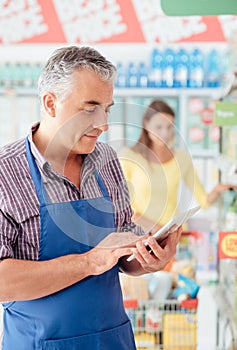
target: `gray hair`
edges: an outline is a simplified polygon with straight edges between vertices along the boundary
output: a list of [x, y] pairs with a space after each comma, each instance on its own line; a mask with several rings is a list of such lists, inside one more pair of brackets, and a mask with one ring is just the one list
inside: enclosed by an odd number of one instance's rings
[[67, 47], [60, 48], [53, 52], [52, 56], [48, 60], [40, 75], [38, 83], [38, 94], [41, 101], [43, 95], [47, 92], [53, 92], [61, 100], [65, 99], [71, 92], [73, 81], [72, 76], [76, 69], [86, 69], [94, 71], [102, 80], [114, 82], [116, 78], [116, 67], [96, 50], [90, 47], [67, 46]]

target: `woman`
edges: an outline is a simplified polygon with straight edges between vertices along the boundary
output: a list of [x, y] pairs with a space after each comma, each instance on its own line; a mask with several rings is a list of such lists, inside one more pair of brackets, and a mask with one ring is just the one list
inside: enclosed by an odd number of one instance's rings
[[134, 221], [142, 226], [147, 230], [155, 231], [166, 223], [167, 223], [176, 212], [180, 202], [185, 209], [189, 208], [191, 204], [191, 199], [184, 203], [179, 193], [181, 179], [186, 184], [196, 201], [200, 204], [202, 208], [208, 208], [219, 196], [223, 191], [227, 191], [234, 186], [221, 184], [216, 185], [212, 191], [207, 194], [193, 166], [192, 159], [189, 153], [174, 147], [174, 140], [175, 128], [174, 124], [175, 114], [173, 110], [166, 102], [157, 99], [152, 102], [145, 111], [143, 118], [141, 134], [136, 144], [130, 148], [124, 148], [120, 154], [120, 159], [125, 176], [128, 183], [134, 215]]

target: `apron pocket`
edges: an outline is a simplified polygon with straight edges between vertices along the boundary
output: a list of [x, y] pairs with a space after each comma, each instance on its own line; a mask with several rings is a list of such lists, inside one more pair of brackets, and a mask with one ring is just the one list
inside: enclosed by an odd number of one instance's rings
[[105, 350], [136, 350], [134, 339], [130, 322], [129, 321], [124, 324], [115, 328], [96, 333], [89, 334], [71, 338], [67, 338], [54, 340], [44, 340], [42, 346], [42, 350]]
[[91, 335], [89, 334], [90, 335], [85, 335], [71, 338], [67, 338], [54, 340], [44, 340], [42, 350], [76, 350], [99, 349], [96, 337], [92, 333]]

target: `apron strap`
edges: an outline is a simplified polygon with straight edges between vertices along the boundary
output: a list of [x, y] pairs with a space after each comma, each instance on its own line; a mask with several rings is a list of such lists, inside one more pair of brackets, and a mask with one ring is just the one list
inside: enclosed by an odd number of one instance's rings
[[106, 187], [101, 177], [96, 169], [94, 171], [95, 176], [101, 191], [104, 197], [109, 197], [109, 195]]
[[41, 175], [37, 165], [35, 159], [32, 154], [29, 141], [27, 136], [25, 142], [26, 150], [26, 154], [31, 173], [32, 179], [34, 183], [36, 190], [40, 203], [41, 204], [50, 203], [50, 200], [48, 195], [44, 188]]

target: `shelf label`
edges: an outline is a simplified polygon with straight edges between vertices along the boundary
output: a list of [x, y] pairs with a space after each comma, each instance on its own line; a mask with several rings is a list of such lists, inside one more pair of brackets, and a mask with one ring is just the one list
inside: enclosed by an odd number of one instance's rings
[[218, 247], [219, 259], [237, 259], [237, 232], [220, 232], [219, 235], [219, 242]]
[[231, 102], [216, 102], [215, 106], [214, 115], [214, 123], [219, 126], [227, 126], [236, 125], [237, 123], [237, 103]]

